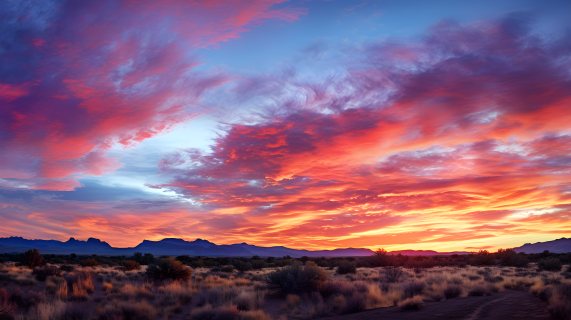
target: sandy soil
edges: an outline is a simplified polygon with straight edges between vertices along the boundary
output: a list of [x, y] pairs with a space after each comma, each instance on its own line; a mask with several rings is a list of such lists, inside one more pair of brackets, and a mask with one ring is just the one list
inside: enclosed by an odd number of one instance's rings
[[452, 299], [440, 302], [427, 302], [425, 307], [419, 311], [403, 311], [396, 307], [380, 308], [354, 314], [323, 318], [329, 320], [365, 320], [372, 319], [395, 320], [421, 319], [426, 320], [450, 320], [454, 319], [471, 320], [501, 320], [516, 319], [520, 320], [527, 319], [551, 319], [550, 315], [547, 311], [547, 304], [528, 292], [511, 290], [507, 290], [490, 296], [482, 297], [469, 297]]

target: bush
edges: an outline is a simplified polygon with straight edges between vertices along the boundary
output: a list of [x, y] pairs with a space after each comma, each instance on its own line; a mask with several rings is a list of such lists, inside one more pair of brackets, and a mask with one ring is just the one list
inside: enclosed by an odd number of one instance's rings
[[270, 316], [261, 310], [256, 310], [254, 311], [250, 311], [240, 312], [239, 316], [239, 320], [272, 320], [271, 316]]
[[326, 281], [328, 277], [326, 272], [321, 268], [314, 264], [308, 262], [305, 267], [298, 263], [283, 268], [267, 275], [265, 279], [268, 289], [284, 294], [297, 294], [315, 291]]
[[40, 281], [46, 281], [47, 277], [50, 276], [61, 276], [60, 269], [54, 266], [45, 266], [43, 267], [34, 269], [33, 274], [36, 275], [36, 279]]
[[75, 267], [72, 265], [64, 265], [60, 266], [60, 268], [61, 271], [70, 272], [74, 271]]
[[131, 301], [119, 302], [115, 300], [112, 304], [108, 304], [103, 308], [98, 307], [99, 319], [102, 320], [113, 320], [117, 319], [128, 320], [150, 320], [155, 319], [156, 312], [155, 308], [151, 305], [145, 300], [139, 302]]
[[402, 275], [402, 271], [400, 267], [396, 266], [389, 266], [380, 271], [380, 277], [385, 279], [385, 281], [390, 282], [398, 282], [398, 281]]
[[88, 259], [80, 261], [80, 265], [84, 267], [92, 267], [100, 265], [98, 264], [100, 263], [96, 261], [98, 260], [92, 259]]
[[230, 273], [232, 273], [234, 270], [234, 266], [232, 265], [224, 265], [226, 266], [222, 266], [220, 269], [221, 272]]
[[340, 263], [337, 269], [337, 273], [339, 274], [343, 274], [356, 273], [356, 262], [344, 261]]
[[410, 282], [405, 284], [404, 285], [404, 294], [406, 298], [412, 298], [412, 297], [417, 295], [421, 295], [425, 287], [425, 283], [423, 282]]
[[234, 260], [232, 263], [232, 264], [238, 271], [243, 272], [248, 271], [253, 269], [252, 263], [248, 262], [245, 262], [241, 260]]
[[398, 303], [398, 306], [403, 310], [419, 310], [423, 308], [424, 307], [424, 303], [421, 297], [419, 296], [413, 296], [415, 297], [408, 298]]
[[486, 295], [487, 292], [486, 288], [482, 285], [476, 285], [468, 292], [468, 296], [482, 296]]
[[22, 254], [21, 257], [21, 261], [22, 265], [24, 265], [32, 269], [43, 264], [43, 258], [38, 249], [31, 249]]
[[556, 320], [567, 320], [571, 319], [571, 284], [560, 284], [555, 287], [555, 291], [549, 301], [548, 310]]
[[363, 311], [366, 309], [367, 301], [366, 296], [363, 294], [354, 294], [347, 298], [345, 307], [342, 312], [349, 314], [350, 313], [355, 313]]
[[191, 315], [191, 320], [233, 320], [237, 318], [239, 314], [239, 312], [236, 306], [231, 306], [221, 307], [214, 309], [209, 305], [208, 305], [201, 308], [197, 308], [192, 310]]
[[259, 270], [265, 268], [267, 266], [267, 262], [263, 260], [255, 260], [253, 261], [252, 262], [252, 266], [254, 270]]
[[527, 267], [528, 263], [529, 263], [528, 259], [524, 256], [516, 253], [513, 249], [499, 249], [497, 255], [499, 260], [502, 265], [506, 266], [523, 267]]
[[450, 299], [459, 297], [462, 293], [462, 287], [458, 285], [453, 284], [449, 284], [445, 289], [444, 292], [443, 292], [446, 299]]
[[152, 279], [157, 280], [163, 280], [188, 281], [191, 277], [193, 271], [190, 267], [186, 266], [181, 262], [176, 260], [172, 257], [161, 259], [156, 263], [149, 265], [146, 272], [147, 276]]
[[4, 314], [8, 314], [11, 313], [16, 310], [17, 306], [17, 304], [11, 300], [7, 292], [4, 288], [0, 288], [0, 315]]
[[561, 271], [562, 267], [562, 264], [560, 260], [556, 258], [547, 258], [549, 259], [544, 259], [539, 261], [538, 263], [538, 267], [543, 270], [550, 271]]
[[121, 264], [125, 269], [126, 271], [139, 270], [141, 267], [139, 263], [133, 260], [123, 260], [121, 263]]

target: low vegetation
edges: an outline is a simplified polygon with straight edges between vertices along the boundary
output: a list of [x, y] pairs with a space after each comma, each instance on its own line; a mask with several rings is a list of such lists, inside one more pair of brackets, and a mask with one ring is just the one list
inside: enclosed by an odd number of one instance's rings
[[571, 319], [571, 255], [545, 253], [533, 255], [518, 254], [510, 250], [501, 250], [496, 253], [480, 252], [471, 255], [424, 257], [393, 256], [380, 249], [372, 257], [358, 258], [318, 258], [304, 257], [298, 260], [290, 257], [214, 258], [181, 256], [175, 257], [156, 257], [149, 254], [115, 257], [65, 255], [42, 255], [35, 249], [22, 254], [3, 255], [0, 267], [0, 319], [75, 319], [90, 320], [123, 319], [267, 320], [287, 318], [310, 319], [361, 312], [368, 309], [390, 307], [413, 313], [429, 304], [452, 299], [488, 296], [504, 290], [526, 290], [547, 303], [549, 311], [555, 319]]

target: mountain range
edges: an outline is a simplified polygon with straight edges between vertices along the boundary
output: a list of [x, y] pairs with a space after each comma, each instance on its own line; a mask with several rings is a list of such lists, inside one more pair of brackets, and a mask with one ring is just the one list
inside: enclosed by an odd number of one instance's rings
[[566, 253], [571, 252], [571, 239], [567, 238], [562, 238], [551, 241], [543, 242], [539, 242], [531, 244], [532, 243], [527, 243], [520, 247], [513, 249], [517, 252], [534, 253], [541, 253], [546, 250], [547, 250], [553, 253]]
[[[135, 247], [123, 248], [116, 248], [103, 241], [91, 237], [86, 241], [78, 240], [71, 238], [65, 242], [56, 240], [30, 240], [19, 237], [0, 238], [0, 253], [23, 252], [29, 249], [39, 249], [42, 254], [66, 254], [75, 253], [81, 255], [89, 255], [93, 254], [104, 255], [131, 255], [136, 252], [149, 253], [156, 255], [176, 255], [203, 256], [250, 257], [256, 255], [263, 257], [273, 256], [278, 257], [288, 255], [295, 258], [304, 256], [313, 257], [328, 257], [369, 256], [374, 254], [373, 250], [361, 248], [349, 248], [329, 250], [318, 250], [314, 251], [293, 249], [281, 246], [267, 247], [256, 246], [245, 243], [226, 245], [217, 245], [207, 240], [199, 239], [191, 241], [175, 238], [166, 238], [159, 241], [145, 240]], [[548, 250], [556, 253], [571, 252], [571, 239], [562, 238], [552, 241], [527, 244], [513, 249], [517, 252], [538, 253]], [[400, 254], [412, 256], [421, 255], [436, 255], [467, 254], [471, 252], [440, 252], [429, 250], [402, 250], [389, 252], [389, 254]]]

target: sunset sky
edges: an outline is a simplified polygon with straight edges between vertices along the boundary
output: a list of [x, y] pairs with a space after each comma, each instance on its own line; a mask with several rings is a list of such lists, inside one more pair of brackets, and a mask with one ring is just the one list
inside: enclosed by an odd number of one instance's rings
[[571, 236], [571, 2], [567, 0], [444, 1], [238, 0], [7, 0], [0, 9], [0, 237], [17, 236], [32, 239], [98, 238], [116, 247], [135, 246], [143, 240], [159, 240], [163, 238], [206, 239], [218, 244], [246, 243], [264, 246], [280, 245], [310, 250], [352, 247], [452, 251], [492, 250]]

